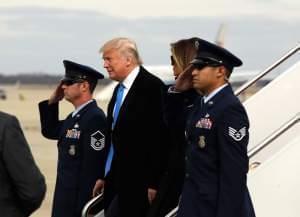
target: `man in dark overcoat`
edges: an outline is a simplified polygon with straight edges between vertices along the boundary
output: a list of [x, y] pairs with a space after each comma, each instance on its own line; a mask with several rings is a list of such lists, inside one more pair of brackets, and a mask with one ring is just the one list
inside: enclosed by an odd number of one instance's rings
[[107, 141], [111, 146], [106, 168], [107, 174], [105, 179], [104, 198], [106, 206], [105, 212], [106, 216], [133, 217], [145, 217], [149, 207], [156, 195], [157, 189], [165, 166], [166, 154], [165, 130], [166, 128], [163, 119], [162, 94], [164, 86], [162, 81], [150, 73], [143, 67], [135, 42], [127, 38], [115, 38], [105, 43], [101, 49], [103, 55], [104, 65], [111, 79], [118, 82], [108, 106], [107, 119], [108, 117], [108, 130]]
[[15, 116], [0, 111], [0, 187], [0, 217], [19, 217], [30, 216], [35, 210], [39, 208], [45, 196], [46, 188], [45, 179], [35, 162], [18, 120]]

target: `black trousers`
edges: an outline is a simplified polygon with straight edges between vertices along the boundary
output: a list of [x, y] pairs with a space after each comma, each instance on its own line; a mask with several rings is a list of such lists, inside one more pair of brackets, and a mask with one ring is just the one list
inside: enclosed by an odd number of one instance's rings
[[120, 216], [118, 196], [115, 196], [108, 207], [105, 211], [104, 213], [105, 217], [118, 217]]

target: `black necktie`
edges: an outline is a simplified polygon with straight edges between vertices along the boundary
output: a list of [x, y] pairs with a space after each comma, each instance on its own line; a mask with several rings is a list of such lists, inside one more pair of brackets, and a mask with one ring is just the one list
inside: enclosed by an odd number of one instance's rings
[[201, 100], [201, 108], [203, 108], [205, 104], [204, 97], [202, 97]]

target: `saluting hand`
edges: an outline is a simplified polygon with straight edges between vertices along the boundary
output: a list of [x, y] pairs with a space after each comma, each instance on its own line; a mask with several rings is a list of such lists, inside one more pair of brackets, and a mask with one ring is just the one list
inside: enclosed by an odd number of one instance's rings
[[180, 92], [188, 90], [192, 88], [192, 65], [189, 65], [183, 72], [179, 74], [175, 82], [175, 90]]
[[155, 199], [157, 192], [157, 190], [149, 188], [148, 189], [148, 200], [150, 204], [151, 204], [154, 199]]
[[64, 97], [64, 91], [62, 87], [62, 86], [63, 85], [61, 81], [60, 83], [56, 88], [55, 90], [50, 97], [48, 103], [51, 104], [56, 103], [63, 99]]

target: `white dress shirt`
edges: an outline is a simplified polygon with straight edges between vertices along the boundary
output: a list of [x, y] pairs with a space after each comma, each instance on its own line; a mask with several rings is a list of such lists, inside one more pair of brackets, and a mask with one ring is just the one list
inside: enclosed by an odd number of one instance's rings
[[139, 72], [140, 68], [139, 66], [138, 66], [134, 68], [132, 72], [130, 72], [126, 78], [122, 81], [123, 87], [124, 85], [124, 90], [122, 98], [122, 101], [121, 106], [123, 102], [131, 87]]

